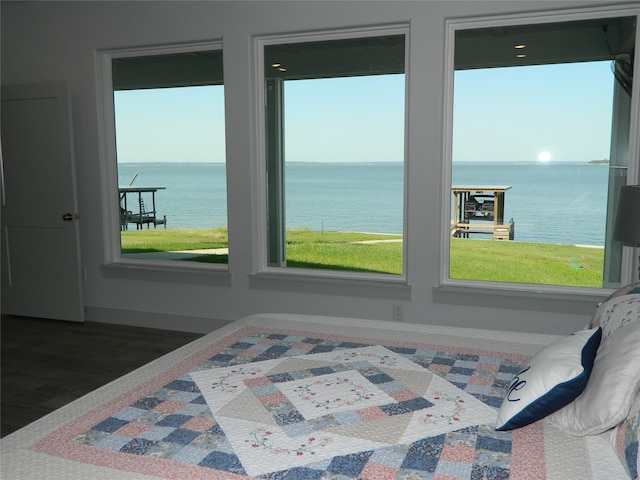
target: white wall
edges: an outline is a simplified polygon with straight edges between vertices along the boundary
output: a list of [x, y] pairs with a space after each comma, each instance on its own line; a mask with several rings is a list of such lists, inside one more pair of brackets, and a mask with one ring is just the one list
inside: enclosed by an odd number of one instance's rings
[[[518, 295], [438, 289], [442, 233], [442, 205], [448, 189], [443, 183], [443, 124], [445, 19], [583, 6], [588, 2], [526, 2], [522, 1], [422, 2], [212, 2], [2, 2], [2, 84], [66, 81], [71, 86], [81, 223], [82, 258], [88, 275], [84, 286], [87, 319], [208, 332], [220, 323], [215, 320], [235, 320], [254, 312], [295, 312], [391, 320], [393, 303], [402, 304], [406, 321], [552, 333], [567, 333], [585, 326], [599, 296]], [[391, 24], [410, 23], [408, 158], [408, 279], [410, 290], [337, 283], [275, 282], [256, 276], [256, 169], [255, 139], [252, 35], [260, 35]], [[97, 108], [96, 50], [204, 41], [222, 39], [224, 46], [229, 202], [229, 222], [231, 249], [229, 276], [104, 268], [111, 249], [104, 204], [113, 196], [105, 183], [108, 170]]]

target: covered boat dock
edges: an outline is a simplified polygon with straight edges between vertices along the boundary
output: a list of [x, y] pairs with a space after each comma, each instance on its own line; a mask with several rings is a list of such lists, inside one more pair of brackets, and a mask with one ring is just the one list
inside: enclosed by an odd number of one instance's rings
[[470, 234], [483, 234], [492, 235], [495, 240], [514, 240], [515, 228], [513, 217], [508, 223], [504, 223], [505, 194], [512, 186], [461, 186], [451, 188], [453, 196], [453, 218], [451, 222], [451, 237], [470, 238]]

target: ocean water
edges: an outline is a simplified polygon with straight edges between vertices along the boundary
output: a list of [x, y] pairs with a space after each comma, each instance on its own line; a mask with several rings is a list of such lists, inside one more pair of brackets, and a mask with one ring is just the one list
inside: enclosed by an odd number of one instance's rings
[[609, 167], [602, 165], [589, 165], [585, 163], [566, 163], [562, 164], [546, 163], [498, 165], [488, 164], [459, 163], [453, 165], [452, 184], [458, 186], [488, 184], [499, 186], [506, 185], [512, 186], [505, 194], [505, 221], [513, 217], [515, 224], [515, 240], [537, 242], [564, 243], [599, 246], [604, 245], [606, 223], [608, 177]]
[[[183, 228], [187, 227], [206, 228], [227, 226], [226, 165], [219, 163], [211, 163], [207, 164], [197, 163], [120, 163], [118, 167], [119, 187], [128, 186], [137, 173], [133, 186], [140, 187], [165, 187], [165, 190], [158, 191], [155, 196], [156, 212], [167, 217], [167, 228]], [[145, 205], [150, 204], [150, 197], [145, 197]], [[129, 202], [134, 198], [129, 197]]]
[[[515, 219], [515, 240], [524, 241], [604, 245], [608, 174], [608, 167], [578, 163], [566, 164], [498, 164], [470, 163], [454, 163], [452, 184], [456, 186], [511, 185], [505, 200], [505, 220]], [[315, 230], [350, 230], [386, 233], [402, 233], [403, 203], [403, 165], [399, 163], [365, 164], [351, 163], [287, 163], [285, 170], [286, 215], [288, 228], [306, 227]], [[165, 186], [156, 195], [156, 210], [167, 217], [167, 228], [227, 226], [225, 164], [140, 163], [119, 165], [119, 184], [126, 187], [137, 172], [134, 186]]]

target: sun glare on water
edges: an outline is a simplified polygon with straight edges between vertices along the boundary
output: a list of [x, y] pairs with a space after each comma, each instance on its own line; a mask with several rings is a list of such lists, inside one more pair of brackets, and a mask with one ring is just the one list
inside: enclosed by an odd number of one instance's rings
[[546, 163], [550, 161], [551, 159], [551, 154], [547, 151], [543, 151], [538, 154], [538, 160], [542, 163]]

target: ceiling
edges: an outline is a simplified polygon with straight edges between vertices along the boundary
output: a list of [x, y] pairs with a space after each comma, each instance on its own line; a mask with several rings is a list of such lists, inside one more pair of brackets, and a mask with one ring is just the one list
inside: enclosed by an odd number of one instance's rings
[[[636, 26], [635, 16], [591, 20], [457, 30], [455, 34], [455, 50], [454, 63], [456, 69], [484, 68], [619, 59], [632, 66]], [[405, 34], [268, 45], [264, 50], [265, 74], [268, 78], [301, 79], [400, 73], [405, 73]], [[222, 50], [200, 52], [115, 58], [112, 65], [114, 90], [169, 87], [191, 85], [223, 84]]]
[[620, 58], [631, 60], [635, 42], [635, 17], [618, 17], [603, 19], [528, 25], [484, 28], [480, 29], [458, 30], [455, 37], [455, 69], [463, 69], [563, 63], [569, 62], [609, 60]]

